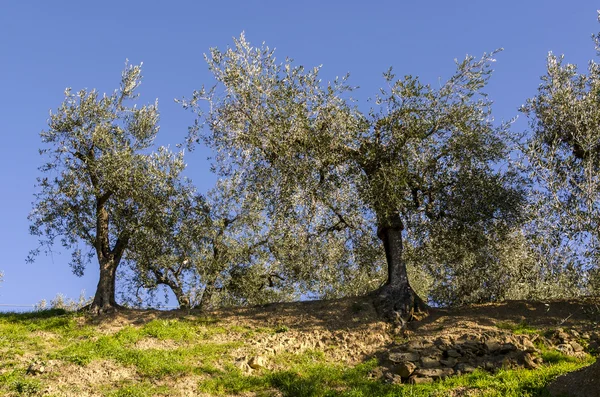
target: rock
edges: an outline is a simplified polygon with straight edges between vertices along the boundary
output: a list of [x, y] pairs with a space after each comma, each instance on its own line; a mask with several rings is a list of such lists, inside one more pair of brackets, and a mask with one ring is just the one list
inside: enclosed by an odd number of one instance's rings
[[389, 360], [395, 363], [410, 362], [414, 362], [419, 361], [420, 357], [421, 356], [417, 353], [413, 352], [391, 352], [388, 356]]
[[[483, 365], [483, 368], [489, 371], [493, 371], [496, 367], [496, 364], [492, 361], [488, 361], [485, 361]], [[505, 363], [504, 361], [506, 361], [506, 366], [510, 365], [509, 364], [507, 360], [509, 359], [506, 359], [503, 361], [503, 365], [505, 365]]]
[[403, 378], [408, 378], [412, 375], [416, 368], [415, 364], [411, 362], [404, 362], [406, 363], [402, 363], [396, 367], [396, 373], [399, 375]]
[[426, 377], [422, 377], [414, 376], [414, 375], [409, 378], [408, 383], [413, 384], [423, 384], [432, 383], [434, 379]]
[[448, 357], [448, 358], [444, 360], [440, 360], [440, 363], [444, 366], [449, 367], [453, 367], [456, 365], [457, 361], [456, 359], [452, 357]]
[[402, 379], [400, 375], [394, 374], [387, 372], [384, 376], [384, 381], [387, 383], [396, 384], [400, 384], [402, 383]]
[[451, 348], [453, 344], [452, 340], [450, 338], [446, 337], [440, 337], [435, 340], [434, 344], [439, 348], [442, 350], [447, 350]]
[[559, 328], [555, 331], [554, 336], [554, 338], [558, 340], [564, 344], [565, 343], [570, 339], [569, 336], [563, 329]]
[[470, 340], [466, 340], [462, 342], [461, 347], [464, 350], [468, 350], [474, 352], [476, 352], [482, 348], [483, 346], [482, 344], [476, 341]]
[[571, 355], [573, 352], [573, 347], [569, 344], [559, 344], [559, 345], [555, 347], [555, 350], [559, 351], [564, 354]]
[[257, 370], [263, 368], [265, 368], [266, 364], [265, 360], [263, 357], [259, 356], [254, 356], [256, 357], [252, 357], [248, 362], [248, 365], [253, 369]]
[[454, 374], [454, 370], [451, 368], [428, 368], [430, 369], [423, 368], [415, 370], [414, 374], [420, 377], [437, 378], [435, 379], [441, 378], [445, 378]]
[[438, 367], [442, 364], [440, 364], [440, 360], [433, 357], [425, 357], [421, 358], [421, 367], [424, 368], [433, 368]]
[[501, 354], [506, 354], [512, 351], [518, 350], [517, 349], [517, 347], [512, 343], [506, 343], [502, 344], [498, 352]]
[[584, 350], [583, 346], [581, 346], [578, 342], [574, 341], [572, 341], [569, 343], [572, 348], [574, 352], [580, 352]]
[[577, 338], [581, 337], [580, 336], [579, 332], [574, 329], [573, 329], [570, 331], [573, 336], [573, 337]]
[[525, 353], [522, 358], [524, 363], [525, 368], [530, 369], [534, 369], [538, 368], [539, 365], [535, 362], [534, 357], [529, 353]]
[[463, 373], [470, 373], [475, 371], [476, 369], [475, 367], [466, 363], [458, 363], [456, 367], [457, 370]]
[[462, 356], [458, 351], [454, 349], [451, 349], [446, 351], [446, 355], [449, 357], [456, 358], [458, 358]]
[[35, 363], [31, 363], [27, 369], [26, 374], [31, 375], [37, 375], [42, 374], [46, 372], [46, 370], [45, 366], [41, 363], [33, 362]]
[[413, 341], [411, 341], [406, 344], [406, 348], [411, 351], [413, 351], [421, 349], [423, 347], [423, 343], [421, 341], [415, 340]]
[[368, 377], [371, 379], [380, 379], [384, 377], [384, 368], [382, 367], [377, 367], [375, 368], [369, 372]]
[[523, 338], [522, 343], [523, 346], [525, 351], [530, 353], [535, 352], [538, 350], [532, 341], [528, 338]]
[[498, 341], [494, 339], [490, 339], [484, 343], [484, 345], [488, 352], [493, 353], [494, 353], [500, 350], [501, 346], [499, 342], [498, 344]]

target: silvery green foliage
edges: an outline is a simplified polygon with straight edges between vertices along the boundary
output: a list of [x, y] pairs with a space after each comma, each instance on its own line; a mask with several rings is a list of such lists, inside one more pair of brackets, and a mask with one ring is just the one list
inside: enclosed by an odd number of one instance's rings
[[83, 89], [75, 93], [69, 88], [65, 90], [65, 98], [61, 106], [50, 114], [47, 130], [42, 131], [40, 135], [45, 146], [40, 152], [46, 162], [40, 168], [42, 176], [38, 178], [34, 206], [29, 218], [31, 233], [39, 238], [40, 246], [31, 253], [30, 259], [40, 252], [49, 252], [53, 244], [60, 243], [65, 250], [72, 252], [71, 267], [79, 276], [96, 255], [116, 266], [134, 241], [137, 251], [150, 248], [137, 242], [147, 231], [157, 229], [155, 222], [160, 221], [162, 211], [173, 211], [181, 195], [186, 195], [185, 183], [180, 176], [185, 166], [182, 153], [174, 153], [163, 147], [151, 151], [154, 139], [159, 129], [157, 103], [138, 107], [128, 103], [137, 97], [136, 91], [141, 81], [141, 66], [126, 66], [122, 74], [120, 88], [109, 95]]
[[144, 237], [153, 242], [143, 244], [150, 248], [143, 251], [134, 249], [127, 259], [134, 276], [128, 289], [132, 296], [138, 296], [137, 304], [150, 304], [159, 285], [167, 285], [175, 294], [181, 307], [200, 307], [207, 309], [212, 307], [245, 304], [258, 304], [276, 301], [291, 300], [298, 297], [271, 251], [274, 243], [262, 213], [262, 205], [255, 200], [247, 198], [241, 202], [241, 197], [237, 192], [235, 178], [227, 178], [219, 181], [206, 197], [194, 195], [174, 206], [174, 212], [162, 212], [163, 221], [155, 223], [167, 229], [163, 231], [152, 231]]
[[40, 300], [39, 302], [34, 305], [34, 310], [39, 311], [51, 309], [62, 309], [68, 311], [77, 311], [91, 303], [92, 299], [91, 297], [86, 297], [84, 289], [82, 290], [79, 297], [76, 301], [71, 298], [67, 298], [63, 293], [57, 293], [55, 297], [51, 299], [49, 304], [45, 299]]
[[[569, 269], [579, 274], [579, 289], [573, 289], [572, 294], [598, 291], [600, 226], [600, 65], [593, 60], [589, 62], [587, 72], [582, 72], [573, 64], [565, 63], [564, 57], [549, 53], [547, 60], [547, 73], [542, 77], [537, 95], [527, 101], [521, 110], [530, 120], [531, 136], [524, 146], [524, 164], [532, 179], [534, 211], [541, 216], [534, 221], [538, 232], [544, 235], [540, 248], [551, 254], [557, 252], [562, 255], [566, 253], [570, 260], [554, 270]], [[594, 36], [597, 51], [600, 51], [600, 36]]]
[[[449, 268], [484, 249], [489, 240], [478, 236], [490, 233], [500, 237], [518, 222], [522, 193], [516, 185], [516, 173], [495, 171], [494, 165], [507, 157], [507, 144], [511, 139], [507, 123], [495, 127], [491, 115], [491, 102], [482, 91], [490, 76], [493, 53], [478, 59], [468, 57], [457, 65], [457, 72], [438, 88], [423, 84], [415, 76], [396, 77], [391, 70], [384, 74], [385, 86], [375, 99], [375, 107], [367, 113], [361, 111], [350, 95], [355, 89], [348, 85], [348, 75], [325, 84], [319, 77], [320, 68], [305, 69], [288, 59], [280, 63], [268, 47], [252, 47], [242, 34], [227, 51], [212, 49], [206, 60], [217, 81], [215, 88], [198, 90], [184, 105], [197, 111], [200, 117], [190, 132], [190, 142], [201, 139], [216, 152], [215, 169], [220, 176], [240, 175], [239, 191], [248, 196], [258, 196], [267, 204], [265, 210], [285, 249], [281, 251], [279, 259], [303, 284], [306, 290], [322, 296], [357, 293], [377, 288], [385, 279], [385, 259], [375, 231], [379, 223], [400, 212], [408, 245], [420, 250], [442, 244], [451, 251], [436, 258], [440, 266]], [[415, 274], [423, 274], [415, 267]], [[478, 262], [480, 268], [487, 264]]]
[[134, 306], [160, 304], [154, 297], [160, 286], [165, 286], [173, 291], [181, 307], [190, 307], [195, 299], [193, 292], [200, 281], [197, 276], [198, 264], [194, 262], [194, 254], [205, 237], [204, 233], [207, 215], [203, 196], [198, 194], [191, 183], [180, 184], [180, 193], [171, 197], [170, 205], [159, 212], [154, 212], [152, 221], [138, 231], [137, 238], [130, 243], [131, 248], [126, 254], [124, 260], [127, 265], [123, 270], [121, 277], [125, 284], [122, 289], [122, 299]]

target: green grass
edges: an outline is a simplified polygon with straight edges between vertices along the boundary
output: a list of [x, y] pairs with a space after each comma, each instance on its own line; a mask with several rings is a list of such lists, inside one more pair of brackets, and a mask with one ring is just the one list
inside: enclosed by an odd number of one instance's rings
[[102, 391], [105, 396], [110, 397], [145, 397], [159, 394], [162, 395], [169, 395], [169, 388], [166, 386], [156, 386], [151, 383], [152, 382], [144, 381], [140, 383], [135, 383], [131, 381], [125, 381], [113, 388], [106, 388]]
[[32, 396], [37, 394], [41, 389], [41, 384], [40, 380], [27, 377], [24, 370], [18, 369], [14, 369], [0, 374], [0, 391], [4, 389], [21, 396]]
[[496, 327], [501, 329], [508, 330], [515, 334], [538, 335], [542, 333], [542, 330], [536, 328], [529, 325], [524, 321], [519, 323], [505, 322], [497, 322]]
[[125, 366], [134, 366], [139, 373], [144, 376], [160, 378], [166, 376], [178, 376], [200, 372], [202, 368], [197, 365], [199, 359], [206, 365], [226, 356], [228, 351], [240, 345], [235, 343], [221, 344], [206, 342], [198, 344], [171, 349], [138, 349], [133, 345], [144, 332], [129, 327], [112, 335], [100, 337], [96, 340], [87, 340], [74, 343], [57, 353], [52, 357], [81, 365], [88, 365], [92, 360], [111, 359]]

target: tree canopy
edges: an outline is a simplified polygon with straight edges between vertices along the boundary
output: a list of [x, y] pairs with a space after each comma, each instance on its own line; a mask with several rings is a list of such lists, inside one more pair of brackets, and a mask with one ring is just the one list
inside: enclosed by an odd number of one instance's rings
[[[530, 119], [531, 135], [524, 146], [525, 166], [531, 176], [537, 211], [544, 215], [538, 219], [537, 227], [545, 234], [544, 245], [546, 251], [557, 251], [570, 253], [558, 267], [575, 270], [581, 277], [579, 281], [584, 284], [588, 278], [592, 288], [600, 288], [599, 266], [600, 220], [600, 114], [600, 65], [592, 59], [588, 64], [587, 73], [579, 71], [577, 65], [565, 63], [564, 57], [549, 53], [547, 60], [547, 73], [542, 76], [537, 95], [529, 99], [520, 110]], [[594, 37], [597, 53], [600, 53], [600, 34]]]
[[[499, 171], [494, 165], [507, 157], [510, 135], [506, 124], [495, 126], [491, 117], [491, 102], [482, 91], [490, 76], [493, 53], [477, 59], [470, 56], [457, 64], [457, 72], [437, 89], [422, 83], [414, 76], [397, 77], [390, 70], [384, 74], [385, 87], [375, 98], [375, 107], [364, 113], [349, 96], [354, 90], [348, 83], [348, 76], [325, 84], [319, 79], [319, 67], [308, 70], [287, 60], [280, 64], [268, 47], [252, 47], [242, 34], [225, 52], [213, 48], [206, 60], [218, 83], [212, 90], [197, 90], [185, 106], [194, 108], [202, 117], [190, 134], [191, 141], [200, 137], [217, 152], [216, 170], [223, 176], [242, 174], [240, 189], [265, 198], [270, 217], [284, 228], [289, 224], [301, 225], [307, 233], [344, 233], [347, 247], [357, 248], [365, 234], [377, 235], [381, 239], [387, 260], [387, 283], [377, 293], [381, 300], [393, 305], [381, 304], [387, 314], [404, 316], [421, 303], [410, 287], [402, 254], [402, 240], [407, 236], [418, 245], [428, 240], [463, 242], [482, 233], [505, 228], [518, 220], [522, 193], [515, 183], [514, 174]], [[209, 111], [202, 113], [202, 98], [210, 102]], [[351, 262], [358, 263], [359, 254], [355, 251]], [[466, 250], [477, 243], [462, 244]], [[322, 250], [328, 250], [322, 239]]]
[[137, 242], [148, 228], [152, 229], [158, 215], [177, 202], [174, 198], [187, 193], [180, 175], [185, 165], [182, 153], [176, 154], [163, 147], [154, 152], [149, 151], [159, 128], [157, 103], [140, 107], [127, 106], [127, 102], [136, 98], [136, 91], [141, 81], [141, 66], [126, 66], [122, 74], [120, 88], [110, 95], [101, 95], [95, 90], [65, 91], [65, 100], [56, 112], [51, 112], [47, 130], [40, 134], [46, 148], [39, 150], [46, 161], [40, 170], [44, 176], [38, 178], [36, 200], [30, 216], [32, 234], [39, 237], [40, 247], [32, 252], [31, 258], [43, 250], [47, 252], [56, 241], [72, 253], [71, 266], [76, 274], [82, 274], [86, 266], [96, 257], [100, 270], [100, 278], [92, 306], [95, 311], [105, 311], [116, 307], [115, 294], [115, 278], [117, 267], [135, 241], [137, 250], [148, 249]]

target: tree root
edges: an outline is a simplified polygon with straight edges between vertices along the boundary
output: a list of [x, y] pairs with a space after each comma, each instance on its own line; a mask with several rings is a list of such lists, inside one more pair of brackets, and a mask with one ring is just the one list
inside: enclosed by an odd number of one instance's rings
[[393, 287], [389, 285], [385, 285], [369, 294], [379, 316], [390, 322], [397, 327], [403, 330], [408, 322], [421, 319], [426, 317], [429, 308], [427, 304], [408, 286], [404, 288]]
[[97, 316], [109, 314], [113, 314], [126, 308], [115, 303], [111, 304], [105, 304], [101, 305], [93, 303], [83, 306], [77, 312], [88, 313], [94, 316]]

